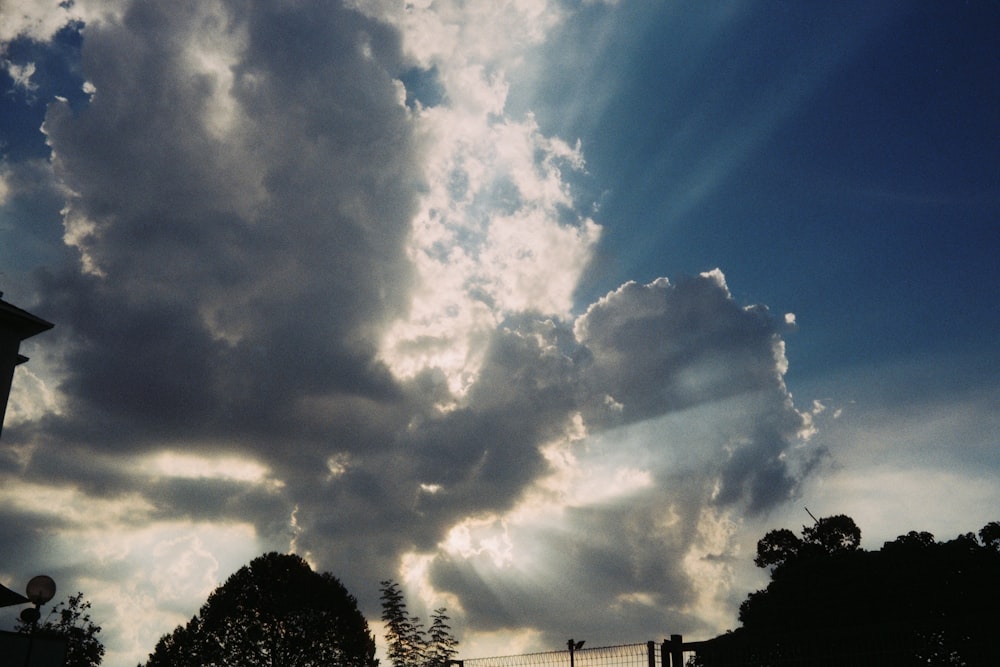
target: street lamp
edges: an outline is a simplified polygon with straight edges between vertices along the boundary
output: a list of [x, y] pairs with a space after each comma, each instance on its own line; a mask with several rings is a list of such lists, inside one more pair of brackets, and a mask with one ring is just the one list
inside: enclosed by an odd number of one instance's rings
[[55, 596], [56, 590], [56, 585], [53, 579], [45, 575], [39, 575], [32, 578], [28, 583], [26, 587], [26, 595], [29, 601], [36, 605], [32, 608], [23, 609], [20, 615], [21, 620], [34, 626], [40, 618], [40, 607], [51, 600]]
[[48, 602], [55, 596], [56, 590], [56, 585], [53, 579], [45, 575], [39, 575], [32, 578], [28, 583], [26, 587], [26, 597], [38, 607]]
[[575, 642], [572, 638], [567, 641], [567, 646], [569, 651], [570, 659], [570, 667], [575, 667], [574, 654], [576, 650], [580, 650], [583, 646], [585, 642], [584, 640], [576, 641]]
[[28, 646], [25, 658], [25, 667], [30, 667], [34, 636], [40, 616], [40, 607], [51, 600], [56, 594], [56, 585], [53, 579], [45, 575], [38, 575], [29, 580], [26, 589], [27, 599], [35, 605], [21, 611], [20, 617], [23, 622], [30, 624], [31, 628], [29, 633]]

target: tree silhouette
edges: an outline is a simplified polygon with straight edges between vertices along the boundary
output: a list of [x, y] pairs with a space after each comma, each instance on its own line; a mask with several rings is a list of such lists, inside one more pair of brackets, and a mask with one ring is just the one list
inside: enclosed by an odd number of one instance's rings
[[430, 629], [427, 656], [427, 662], [430, 667], [443, 667], [456, 655], [458, 642], [451, 633], [451, 626], [447, 623], [450, 619], [446, 614], [446, 609], [442, 607], [435, 610], [432, 615], [432, 623]]
[[807, 526], [802, 529], [803, 540], [807, 548], [811, 545], [821, 550], [823, 555], [833, 555], [858, 551], [860, 547], [861, 533], [854, 520], [844, 514], [818, 519], [813, 526]]
[[411, 616], [406, 607], [405, 600], [398, 583], [391, 580], [381, 581], [382, 620], [385, 624], [385, 634], [388, 656], [394, 667], [441, 667], [455, 656], [458, 643], [452, 635], [445, 608], [436, 609], [432, 615], [432, 623], [429, 634], [424, 629], [418, 617]]
[[993, 521], [989, 523], [981, 529], [979, 535], [984, 545], [997, 551], [1000, 551], [1000, 522]]
[[756, 565], [771, 569], [771, 581], [765, 589], [751, 593], [739, 608], [742, 627], [708, 642], [692, 662], [706, 667], [741, 660], [740, 664], [849, 664], [864, 655], [879, 654], [880, 665], [953, 664], [982, 665], [1000, 664], [1000, 650], [993, 638], [1000, 621], [1000, 524], [992, 522], [976, 535], [969, 533], [947, 542], [936, 542], [931, 533], [912, 531], [884, 544], [878, 552], [860, 549], [860, 531], [850, 518], [842, 515], [819, 520], [814, 526], [804, 527], [800, 538], [787, 529], [771, 530], [758, 543]]
[[31, 624], [18, 620], [15, 626], [15, 631], [27, 634], [33, 632], [42, 635], [58, 636], [65, 639], [67, 647], [64, 665], [68, 667], [97, 667], [103, 659], [105, 648], [97, 636], [102, 629], [92, 621], [90, 614], [91, 604], [90, 600], [84, 600], [82, 591], [53, 606], [46, 619], [35, 627]]
[[860, 549], [861, 531], [850, 517], [842, 515], [818, 519], [813, 526], [803, 527], [801, 539], [787, 529], [770, 530], [757, 544], [757, 555], [754, 561], [758, 567], [770, 567], [779, 568], [785, 565], [802, 559], [854, 552]]
[[240, 569], [211, 594], [196, 616], [161, 639], [146, 663], [147, 667], [233, 665], [244, 667], [316, 667], [330, 665], [341, 667], [376, 667], [375, 645], [366, 620], [357, 607], [357, 601], [336, 578], [327, 573], [315, 573], [299, 555], [267, 553]]
[[802, 549], [802, 540], [791, 531], [787, 529], [772, 530], [757, 543], [757, 554], [753, 562], [759, 567], [779, 566], [796, 558]]

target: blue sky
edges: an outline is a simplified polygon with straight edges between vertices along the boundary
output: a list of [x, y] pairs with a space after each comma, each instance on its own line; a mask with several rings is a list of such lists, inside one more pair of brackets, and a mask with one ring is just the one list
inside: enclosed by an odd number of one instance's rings
[[[535, 113], [567, 136], [582, 136], [594, 182], [607, 191], [600, 218], [606, 227], [607, 283], [655, 278], [667, 267], [692, 274], [718, 265], [739, 279], [734, 288], [743, 298], [791, 310], [816, 330], [796, 339], [795, 348], [810, 348], [813, 354], [801, 357], [799, 372], [953, 349], [976, 341], [989, 348], [996, 322], [996, 309], [969, 306], [998, 300], [993, 252], [997, 243], [997, 86], [991, 85], [1000, 63], [988, 37], [996, 10], [980, 2], [959, 9], [938, 3], [882, 4], [821, 9], [792, 2], [765, 9], [742, 5], [619, 7], [629, 18], [604, 38], [628, 49], [608, 49], [583, 66], [566, 62], [538, 86], [553, 93]], [[600, 102], [563, 124], [564, 92], [582, 102], [595, 87]], [[598, 19], [565, 36], [568, 41], [581, 42], [610, 21]], [[558, 85], [559, 79], [574, 81], [568, 91]], [[636, 35], [635, 24], [649, 27]]]
[[379, 580], [400, 578], [417, 612], [448, 606], [467, 656], [559, 648], [570, 635], [597, 645], [658, 639], [675, 632], [700, 639], [733, 627], [739, 602], [764, 581], [751, 562], [755, 542], [766, 530], [840, 512], [855, 517], [870, 548], [915, 528], [947, 539], [998, 519], [1000, 454], [997, 250], [1000, 246], [1000, 50], [992, 37], [1000, 12], [993, 3], [679, 3], [527, 1], [474, 6], [456, 1], [262, 4], [116, 2], [16, 3], [0, 8], [0, 283], [6, 300], [50, 320], [57, 328], [24, 345], [31, 362], [17, 371], [0, 446], [2, 583], [14, 588], [41, 569], [92, 599], [114, 664], [135, 664], [235, 569], [266, 550], [296, 551], [343, 580], [375, 624]]

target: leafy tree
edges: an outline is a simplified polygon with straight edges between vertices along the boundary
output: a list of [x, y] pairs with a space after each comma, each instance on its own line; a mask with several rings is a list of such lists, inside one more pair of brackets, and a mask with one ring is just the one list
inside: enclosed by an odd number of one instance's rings
[[404, 597], [398, 583], [390, 580], [381, 581], [381, 588], [382, 620], [385, 624], [385, 636], [387, 643], [387, 654], [394, 667], [420, 667], [425, 663], [424, 647], [425, 643], [423, 630], [418, 618], [412, 617], [407, 610]]
[[375, 644], [366, 620], [357, 607], [357, 601], [336, 578], [327, 573], [315, 573], [299, 555], [267, 553], [240, 569], [211, 594], [196, 616], [161, 639], [146, 663], [147, 667], [173, 667], [237, 665], [244, 667], [316, 667], [330, 665], [341, 667], [376, 667]]
[[860, 549], [861, 531], [850, 517], [842, 515], [818, 519], [813, 526], [803, 527], [801, 539], [787, 529], [770, 530], [757, 544], [757, 555], [754, 561], [758, 567], [773, 567], [777, 569], [785, 565], [799, 560], [852, 552]]
[[457, 652], [458, 642], [451, 633], [451, 626], [447, 623], [450, 619], [446, 614], [446, 609], [442, 607], [435, 610], [432, 615], [432, 622], [429, 633], [429, 640], [427, 650], [427, 664], [431, 667], [441, 667], [447, 665], [448, 661], [454, 658]]
[[787, 529], [769, 531], [758, 544], [755, 564], [772, 570], [768, 587], [750, 594], [740, 607], [741, 627], [709, 642], [692, 662], [707, 667], [738, 659], [744, 664], [853, 664], [863, 656], [879, 655], [879, 665], [953, 664], [982, 665], [1000, 664], [1000, 650], [993, 638], [1000, 617], [1000, 524], [992, 522], [976, 535], [969, 533], [946, 542], [937, 542], [931, 533], [912, 531], [884, 544], [878, 552], [860, 549], [860, 530], [848, 516], [820, 519], [814, 526], [804, 527], [800, 538]]
[[771, 530], [765, 537], [758, 541], [757, 548], [757, 554], [754, 561], [757, 566], [763, 568], [771, 566], [779, 566], [796, 558], [802, 549], [803, 544], [801, 539], [788, 529]]
[[854, 520], [844, 514], [818, 519], [813, 526], [805, 526], [802, 532], [803, 540], [806, 545], [812, 545], [821, 550], [822, 555], [832, 555], [857, 551], [860, 549], [861, 532]]
[[102, 628], [93, 622], [90, 614], [91, 602], [84, 599], [82, 591], [53, 606], [44, 621], [36, 626], [19, 620], [15, 626], [15, 631], [28, 634], [33, 631], [41, 635], [57, 636], [66, 640], [67, 649], [64, 667], [96, 667], [101, 664], [105, 651], [103, 644], [97, 636]]
[[398, 583], [391, 580], [381, 581], [382, 620], [385, 624], [385, 634], [388, 656], [394, 667], [441, 667], [456, 654], [458, 642], [452, 636], [445, 608], [440, 608], [434, 611], [429, 635], [424, 629], [418, 617], [411, 616], [406, 607], [405, 600]]
[[1000, 551], [1000, 522], [993, 521], [989, 523], [981, 529], [979, 536], [985, 546], [995, 550]]

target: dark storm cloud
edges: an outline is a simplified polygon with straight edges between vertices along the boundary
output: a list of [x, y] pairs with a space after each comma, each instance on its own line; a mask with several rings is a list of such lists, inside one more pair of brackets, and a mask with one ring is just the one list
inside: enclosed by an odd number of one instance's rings
[[[320, 12], [287, 5], [256, 5], [253, 12], [214, 13], [194, 3], [134, 3], [120, 22], [88, 27], [82, 66], [97, 90], [88, 108], [76, 114], [56, 104], [45, 124], [58, 174], [73, 192], [67, 224], [87, 227], [75, 240], [100, 277], [78, 275], [74, 269], [48, 278], [39, 311], [56, 313], [71, 346], [66, 358], [69, 374], [61, 387], [72, 398], [64, 429], [104, 429], [103, 446], [133, 448], [208, 431], [274, 433], [292, 426], [287, 418], [302, 398], [333, 393], [391, 396], [392, 382], [373, 359], [378, 326], [406, 307], [405, 280], [410, 271], [403, 250], [416, 178], [408, 122], [387, 69], [399, 61], [397, 37], [388, 29], [334, 4]], [[197, 57], [220, 59], [221, 75], [195, 68]], [[212, 39], [230, 46], [212, 53]]]
[[25, 561], [32, 562], [41, 560], [46, 548], [45, 540], [48, 532], [56, 530], [60, 527], [60, 522], [39, 512], [37, 515], [17, 509], [6, 508], [0, 512], [0, 561], [7, 564], [12, 564]]
[[524, 318], [519, 329], [506, 328], [496, 331], [478, 381], [463, 407], [442, 413], [420, 399], [421, 377], [405, 388], [409, 401], [409, 422], [352, 453], [345, 474], [301, 490], [298, 501], [302, 510], [302, 545], [314, 553], [326, 555], [345, 579], [368, 583], [398, 568], [398, 556], [409, 551], [433, 551], [452, 525], [470, 515], [508, 510], [531, 483], [548, 469], [538, 446], [560, 433], [573, 406], [573, 380], [570, 359], [542, 346], [549, 336], [537, 337], [535, 333], [552, 331], [552, 324]]

